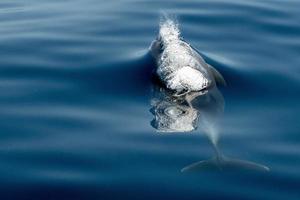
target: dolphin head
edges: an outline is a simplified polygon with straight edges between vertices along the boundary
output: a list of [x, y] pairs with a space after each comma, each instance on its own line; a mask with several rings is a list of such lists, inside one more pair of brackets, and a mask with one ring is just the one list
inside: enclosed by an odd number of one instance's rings
[[[188, 132], [192, 131], [196, 129], [198, 125], [198, 118], [200, 114], [199, 110], [195, 109], [187, 100], [187, 96], [178, 97], [174, 97], [172, 92], [167, 89], [158, 86], [154, 88], [151, 103], [152, 108], [150, 110], [154, 117], [150, 124], [159, 132]], [[191, 96], [191, 101], [193, 98]]]
[[215, 138], [216, 127], [216, 123], [219, 115], [222, 114], [224, 102], [222, 97], [220, 93], [216, 87], [212, 88], [209, 90], [204, 90], [197, 92], [191, 92], [181, 96], [174, 96], [174, 93], [168, 89], [160, 86], [161, 85], [153, 85], [153, 87], [150, 112], [151, 112], [153, 116], [153, 120], [151, 122], [151, 126], [159, 132], [189, 132], [197, 129], [198, 125], [200, 124], [201, 129], [209, 135], [213, 135], [210, 139]]
[[187, 132], [192, 131], [197, 128], [198, 111], [189, 106], [175, 103], [166, 101], [159, 101], [161, 102], [157, 102], [151, 110], [152, 114], [154, 115], [154, 119], [152, 120], [151, 124], [157, 131], [164, 132]]

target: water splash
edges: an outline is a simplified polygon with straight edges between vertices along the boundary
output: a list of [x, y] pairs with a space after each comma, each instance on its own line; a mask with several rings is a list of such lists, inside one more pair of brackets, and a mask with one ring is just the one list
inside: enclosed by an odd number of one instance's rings
[[195, 91], [201, 90], [211, 84], [207, 75], [202, 69], [201, 64], [203, 64], [199, 62], [198, 56], [189, 44], [182, 40], [180, 36], [180, 31], [178, 27], [178, 23], [175, 23], [172, 19], [167, 18], [161, 21], [158, 39], [162, 52], [158, 59], [158, 66], [157, 73], [159, 76], [169, 89], [179, 92], [186, 90]]
[[176, 23], [172, 20], [167, 17], [166, 17], [162, 19], [161, 18], [159, 34], [164, 45], [170, 44], [170, 43], [174, 42], [178, 42], [180, 39], [180, 32], [178, 23]]

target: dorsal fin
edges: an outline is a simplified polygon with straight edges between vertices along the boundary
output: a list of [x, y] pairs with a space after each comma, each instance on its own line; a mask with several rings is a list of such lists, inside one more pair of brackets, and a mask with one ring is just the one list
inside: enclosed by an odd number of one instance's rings
[[221, 74], [221, 73], [216, 70], [215, 68], [208, 64], [207, 64], [212, 74], [215, 79], [216, 83], [220, 84], [221, 85], [226, 86], [227, 84], [225, 80]]

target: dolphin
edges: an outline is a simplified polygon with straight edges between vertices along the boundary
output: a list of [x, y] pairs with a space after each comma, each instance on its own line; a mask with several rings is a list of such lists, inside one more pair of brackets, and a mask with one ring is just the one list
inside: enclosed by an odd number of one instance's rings
[[150, 111], [154, 117], [150, 124], [154, 128], [160, 133], [173, 133], [190, 132], [198, 130], [206, 135], [212, 145], [214, 151], [214, 155], [211, 159], [199, 161], [182, 168], [181, 172], [187, 172], [208, 169], [230, 169], [264, 171], [269, 171], [269, 167], [254, 162], [226, 157], [221, 152], [218, 144], [219, 142], [220, 129], [219, 125], [223, 115], [224, 109], [224, 98], [216, 85], [226, 85], [224, 78], [217, 70], [205, 62], [198, 52], [186, 42], [181, 39], [178, 27], [172, 20], [168, 19], [161, 23], [158, 37], [152, 43], [150, 47], [150, 52], [156, 62], [157, 66], [155, 76], [159, 78], [153, 79], [153, 88]]
[[158, 37], [150, 44], [150, 52], [154, 59], [157, 65], [156, 74], [167, 89], [174, 91], [175, 95], [178, 96], [184, 95], [190, 92], [197, 92], [214, 86], [216, 82], [222, 85], [227, 85], [221, 74], [213, 67], [204, 61], [200, 54], [186, 42], [182, 38], [177, 24], [172, 20], [167, 18], [161, 22]]

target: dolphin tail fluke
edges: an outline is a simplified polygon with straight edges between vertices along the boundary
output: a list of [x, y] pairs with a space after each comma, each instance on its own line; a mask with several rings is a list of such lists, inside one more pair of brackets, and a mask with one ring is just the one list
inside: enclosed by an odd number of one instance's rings
[[218, 157], [219, 158], [215, 158], [207, 160], [200, 161], [189, 165], [185, 167], [180, 171], [183, 172], [193, 172], [209, 170], [220, 170], [220, 171], [224, 170], [229, 170], [240, 171], [238, 170], [247, 171], [255, 171], [266, 172], [270, 170], [267, 166], [253, 162], [244, 160], [234, 159], [223, 157], [222, 158]]

